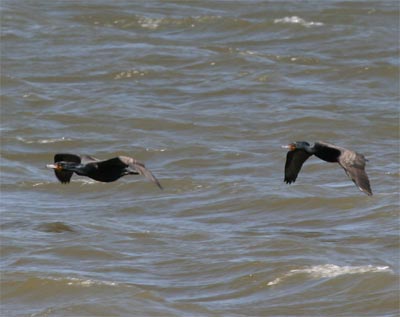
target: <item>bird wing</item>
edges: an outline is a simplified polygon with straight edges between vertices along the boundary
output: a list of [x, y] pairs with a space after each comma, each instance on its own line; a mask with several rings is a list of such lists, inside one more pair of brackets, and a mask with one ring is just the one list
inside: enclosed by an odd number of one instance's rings
[[303, 150], [296, 150], [292, 151], [288, 151], [285, 166], [285, 176], [284, 181], [289, 184], [293, 183], [296, 179], [301, 168], [303, 164], [312, 154], [310, 154]]
[[92, 156], [86, 155], [81, 155], [81, 160], [82, 164], [85, 164], [95, 162], [101, 161], [100, 160]]
[[135, 174], [139, 174], [144, 176], [148, 179], [153, 182], [161, 189], [163, 188], [160, 183], [154, 175], [146, 168], [144, 164], [130, 157], [124, 156], [119, 156], [108, 160], [96, 162], [98, 169], [106, 171], [110, 170], [114, 167], [121, 168], [127, 168], [130, 173]]
[[[54, 155], [54, 163], [61, 162], [59, 161], [71, 162], [80, 163], [81, 159], [79, 155], [64, 153], [59, 153]], [[64, 184], [69, 183], [73, 173], [72, 171], [57, 170], [55, 169], [54, 171], [55, 175], [60, 182]]]
[[345, 150], [340, 157], [338, 162], [340, 166], [344, 169], [349, 178], [355, 183], [357, 187], [367, 195], [372, 196], [372, 191], [370, 185], [369, 179], [365, 171], [366, 160], [363, 155], [353, 151], [349, 150]]
[[120, 156], [116, 159], [119, 159], [121, 163], [125, 164], [130, 167], [133, 171], [133, 172], [137, 172], [139, 174], [144, 176], [149, 180], [156, 184], [160, 189], [164, 189], [163, 188], [157, 178], [153, 175], [151, 171], [147, 169], [143, 163], [133, 158], [124, 156]]
[[325, 142], [319, 141], [314, 143], [314, 155], [323, 160], [327, 162], [338, 162], [339, 158], [342, 153], [346, 151], [346, 149]]
[[347, 150], [345, 148], [326, 142], [322, 141], [318, 141], [314, 143], [316, 144], [315, 145], [323, 146], [327, 148], [330, 148], [335, 149], [339, 151]]
[[57, 153], [59, 154], [55, 154], [54, 159], [54, 163], [61, 162], [59, 161], [72, 162], [79, 163], [81, 162], [81, 158], [79, 155], [64, 153]]

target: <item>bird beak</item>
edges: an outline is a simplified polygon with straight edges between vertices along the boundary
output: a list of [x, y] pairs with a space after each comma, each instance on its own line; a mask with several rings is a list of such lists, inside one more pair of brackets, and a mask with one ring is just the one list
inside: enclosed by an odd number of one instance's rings
[[46, 168], [50, 168], [58, 171], [61, 170], [62, 170], [62, 169], [61, 165], [57, 164], [48, 164], [47, 163]]
[[290, 144], [281, 146], [283, 148], [289, 149], [290, 151], [294, 151], [296, 148], [293, 144]]

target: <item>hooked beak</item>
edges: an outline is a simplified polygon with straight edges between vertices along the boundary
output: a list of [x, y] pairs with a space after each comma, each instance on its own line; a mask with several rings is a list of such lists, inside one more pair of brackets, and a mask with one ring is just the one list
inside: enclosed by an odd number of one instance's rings
[[58, 164], [46, 164], [46, 168], [50, 168], [58, 171], [62, 170], [62, 166]]
[[281, 146], [283, 148], [289, 149], [290, 151], [294, 151], [296, 148], [297, 147], [293, 144], [290, 144]]

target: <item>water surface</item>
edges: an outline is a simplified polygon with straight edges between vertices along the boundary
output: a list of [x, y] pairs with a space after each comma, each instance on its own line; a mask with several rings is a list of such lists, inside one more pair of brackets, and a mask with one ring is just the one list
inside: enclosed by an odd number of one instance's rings
[[[343, 2], [187, 1], [88, 1], [2, 1], [1, 90], [1, 219], [2, 316], [397, 316], [399, 312], [399, 110], [399, 7], [396, 1]], [[283, 184], [284, 151], [280, 146], [296, 140], [324, 140], [365, 154], [374, 196], [368, 197], [358, 190], [339, 166], [310, 158], [294, 185]], [[163, 191], [140, 177], [127, 177], [108, 185], [75, 175], [69, 185], [61, 185], [46, 166], [57, 152], [89, 154], [103, 159], [119, 155], [133, 156], [145, 162], [165, 187]]]

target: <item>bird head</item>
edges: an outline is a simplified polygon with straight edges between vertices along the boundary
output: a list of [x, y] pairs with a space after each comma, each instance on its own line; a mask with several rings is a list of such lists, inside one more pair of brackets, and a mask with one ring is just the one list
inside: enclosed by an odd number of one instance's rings
[[61, 161], [53, 164], [47, 164], [46, 167], [49, 168], [53, 169], [56, 171], [73, 170], [74, 168], [77, 164], [74, 162], [69, 162]]
[[282, 148], [286, 148], [290, 150], [288, 151], [293, 151], [297, 149], [304, 149], [309, 147], [311, 145], [308, 142], [304, 141], [297, 141], [290, 144], [283, 146], [282, 147]]

